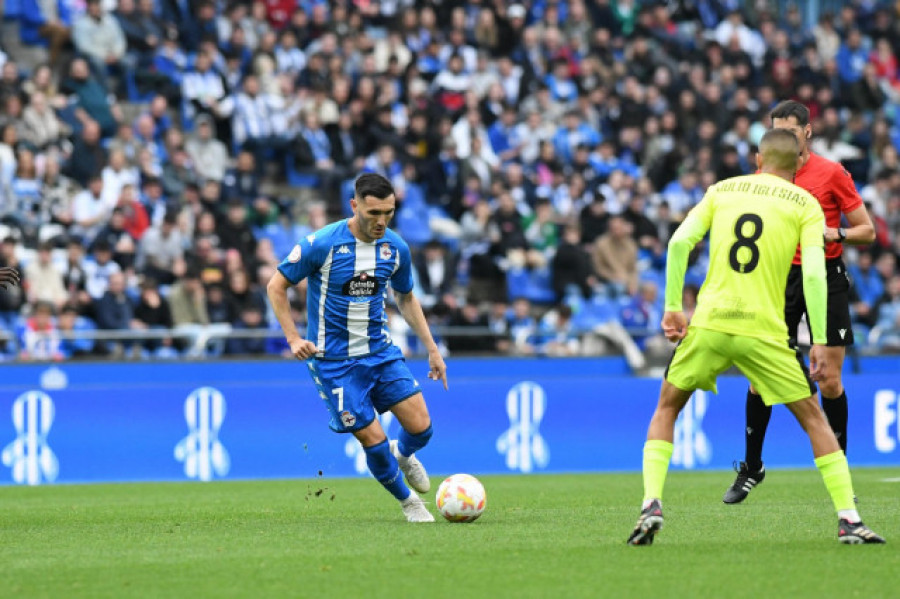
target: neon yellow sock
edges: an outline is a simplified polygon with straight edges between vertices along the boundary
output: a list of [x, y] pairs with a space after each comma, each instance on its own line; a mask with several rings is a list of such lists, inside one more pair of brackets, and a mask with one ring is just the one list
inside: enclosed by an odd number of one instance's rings
[[644, 502], [653, 499], [661, 499], [669, 464], [674, 448], [671, 442], [660, 440], [647, 440], [644, 445], [643, 460]]
[[847, 460], [845, 455], [841, 450], [815, 459], [815, 463], [821, 474], [826, 487], [832, 499], [836, 511], [855, 509], [853, 488]]

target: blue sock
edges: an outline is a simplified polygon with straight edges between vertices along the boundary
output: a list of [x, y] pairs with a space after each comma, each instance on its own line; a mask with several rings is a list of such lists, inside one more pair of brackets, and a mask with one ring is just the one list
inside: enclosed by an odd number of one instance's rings
[[391, 454], [388, 441], [386, 440], [376, 445], [364, 448], [369, 469], [376, 479], [398, 500], [402, 501], [410, 496], [410, 491], [403, 479], [396, 458]]
[[398, 448], [401, 455], [408, 457], [419, 450], [426, 446], [433, 433], [433, 429], [431, 423], [423, 432], [414, 435], [401, 428], [398, 438]]

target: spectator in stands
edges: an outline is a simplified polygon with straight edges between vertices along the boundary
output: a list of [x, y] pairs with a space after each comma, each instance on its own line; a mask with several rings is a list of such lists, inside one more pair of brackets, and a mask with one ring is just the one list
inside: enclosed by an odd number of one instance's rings
[[122, 208], [114, 207], [108, 222], [98, 233], [94, 240], [94, 244], [102, 240], [112, 248], [114, 261], [124, 270], [133, 269], [135, 264], [136, 242], [127, 229], [128, 223], [126, 219], [125, 212]]
[[228, 274], [225, 300], [228, 305], [228, 321], [233, 322], [240, 318], [244, 310], [248, 308], [257, 310], [264, 315], [266, 308], [266, 301], [259, 287], [252, 287], [246, 271], [242, 269], [237, 269]]
[[[103, 298], [109, 287], [110, 280], [114, 275], [121, 274], [122, 269], [119, 264], [112, 259], [113, 249], [107, 240], [102, 239], [93, 245], [91, 259], [85, 260], [83, 264], [84, 280], [84, 287], [87, 293], [95, 303]], [[70, 248], [70, 261], [75, 258]], [[70, 268], [69, 275], [73, 274], [71, 269], [77, 266], [73, 264]], [[122, 289], [124, 293], [124, 274], [122, 278]], [[99, 317], [96, 317], [98, 324], [100, 323]]]
[[8, 204], [11, 212], [3, 220], [15, 225], [23, 235], [23, 241], [30, 247], [34, 247], [40, 226], [46, 222], [42, 213], [43, 196], [42, 191], [42, 182], [37, 176], [34, 155], [26, 146], [20, 146], [16, 158], [16, 170], [9, 187], [10, 199]]
[[256, 166], [254, 153], [243, 149], [238, 155], [235, 167], [227, 171], [222, 182], [221, 196], [226, 200], [237, 199], [248, 205], [261, 195], [259, 191], [260, 179]]
[[[126, 292], [126, 284], [125, 275], [116, 269], [108, 275], [107, 287], [101, 296], [95, 299], [93, 306], [94, 318], [99, 329], [106, 330], [127, 330], [132, 328], [132, 322], [134, 318], [134, 307]], [[119, 357], [125, 356], [125, 352], [136, 346], [130, 341], [107, 341], [97, 345], [106, 353]]]
[[127, 49], [126, 39], [118, 20], [113, 16], [105, 12], [101, 0], [86, 0], [86, 12], [74, 21], [72, 29], [72, 41], [77, 51], [90, 60], [94, 72], [101, 82], [105, 80], [111, 68], [117, 68], [124, 57]]
[[35, 0], [21, 0], [20, 5], [21, 14], [19, 28], [21, 41], [24, 45], [33, 46], [47, 46], [49, 50], [49, 60], [51, 65], [55, 67], [62, 51], [71, 38], [71, 11], [67, 2], [56, 0], [43, 1]]
[[25, 270], [25, 278], [29, 283], [27, 290], [27, 300], [34, 305], [38, 302], [47, 302], [58, 311], [68, 300], [68, 294], [65, 287], [62, 274], [53, 262], [52, 257], [53, 245], [46, 242], [39, 245], [36, 258], [28, 264]]
[[496, 245], [497, 251], [514, 265], [520, 267], [525, 266], [527, 259], [528, 242], [525, 237], [522, 221], [522, 216], [519, 212], [509, 191], [503, 188], [497, 199], [497, 207], [491, 218], [492, 230], [491, 234], [492, 240]]
[[196, 133], [188, 138], [185, 144], [185, 149], [198, 176], [203, 179], [212, 179], [218, 181], [222, 181], [225, 175], [228, 161], [228, 151], [225, 145], [216, 138], [213, 119], [209, 114], [201, 113], [195, 120]]
[[876, 327], [879, 336], [878, 340], [880, 347], [900, 348], [900, 275], [894, 274], [886, 283], [886, 291], [876, 305], [877, 320]]
[[72, 153], [64, 173], [82, 186], [90, 186], [92, 177], [99, 176], [106, 163], [107, 155], [101, 144], [101, 129], [96, 121], [89, 120], [84, 123], [80, 136], [75, 141]]
[[283, 102], [281, 98], [261, 90], [259, 80], [253, 73], [244, 77], [242, 91], [229, 96], [219, 104], [219, 115], [231, 115], [235, 144], [254, 153], [257, 174], [262, 175], [267, 153], [283, 151], [287, 146], [287, 141], [279, 134], [284, 132], [286, 123], [282, 123], [280, 113], [283, 107]]
[[66, 260], [62, 270], [64, 285], [68, 294], [68, 304], [77, 308], [80, 313], [88, 313], [92, 300], [86, 288], [88, 277], [85, 258], [85, 249], [80, 238], [70, 237], [67, 242], [66, 249]]
[[245, 262], [249, 261], [254, 255], [256, 247], [256, 240], [252, 230], [247, 221], [247, 208], [243, 201], [233, 198], [227, 202], [225, 214], [218, 220], [216, 229], [221, 249], [236, 249]]
[[128, 163], [124, 150], [118, 148], [109, 151], [107, 164], [102, 170], [101, 174], [103, 182], [103, 188], [102, 192], [104, 204], [110, 209], [116, 205], [121, 195], [122, 189], [125, 185], [136, 186], [139, 181], [139, 171]]
[[842, 80], [845, 85], [851, 85], [860, 80], [863, 76], [865, 67], [868, 62], [869, 54], [868, 49], [864, 46], [862, 33], [859, 29], [853, 28], [848, 32], [835, 57], [839, 74]]
[[111, 207], [106, 203], [103, 191], [103, 179], [98, 171], [87, 179], [87, 187], [72, 199], [72, 223], [70, 230], [73, 234], [77, 235], [90, 244], [105, 224], [111, 213]]
[[537, 333], [538, 326], [532, 314], [531, 302], [525, 298], [515, 298], [512, 303], [512, 315], [510, 319], [510, 332], [512, 339], [511, 354], [528, 356], [536, 354], [536, 345], [540, 342]]
[[203, 114], [215, 116], [219, 110], [219, 105], [227, 97], [227, 88], [226, 83], [221, 74], [216, 71], [213, 66], [212, 58], [208, 52], [202, 51], [197, 54], [192, 70], [184, 74], [181, 91], [182, 97], [187, 103], [189, 114], [195, 118]]
[[[146, 275], [140, 286], [140, 296], [134, 310], [131, 328], [139, 330], [167, 330], [173, 327], [173, 320], [168, 303], [160, 296], [157, 281]], [[157, 357], [171, 357], [174, 351], [173, 346], [173, 341], [170, 336], [161, 338], [150, 338], [144, 339], [141, 345], [143, 350]]]
[[160, 226], [166, 214], [174, 208], [164, 194], [164, 190], [160, 178], [154, 175], [144, 173], [142, 176], [142, 186], [140, 199], [146, 210], [152, 226]]
[[60, 335], [59, 352], [63, 359], [81, 358], [92, 354], [95, 342], [92, 338], [85, 337], [84, 333], [95, 330], [95, 324], [87, 318], [79, 314], [79, 310], [75, 305], [67, 304], [60, 310], [57, 322], [57, 329]]
[[348, 177], [349, 173], [345, 168], [337, 165], [332, 158], [332, 151], [331, 140], [321, 125], [318, 114], [311, 110], [302, 115], [303, 124], [298, 133], [306, 143], [311, 154], [312, 164], [308, 165], [320, 179], [320, 187], [325, 193], [326, 199], [334, 210], [340, 203], [339, 191], [342, 181]]
[[182, 146], [178, 145], [170, 152], [169, 159], [163, 168], [162, 174], [160, 179], [165, 195], [178, 201], [183, 197], [186, 189], [190, 186], [197, 186], [199, 180], [187, 153]]
[[206, 292], [202, 284], [199, 271], [192, 267], [187, 269], [183, 277], [178, 280], [171, 288], [167, 298], [169, 305], [173, 323], [175, 327], [190, 325], [209, 325], [210, 319], [207, 311], [206, 298]]
[[169, 211], [165, 215], [160, 225], [151, 227], [144, 233], [139, 244], [136, 262], [137, 270], [167, 286], [176, 280], [176, 269], [183, 260], [186, 243], [177, 225], [177, 214], [173, 211]]
[[37, 91], [31, 95], [28, 105], [24, 108], [22, 117], [24, 126], [24, 132], [23, 139], [29, 143], [38, 151], [44, 151], [57, 146], [64, 130], [51, 105], [49, 105], [47, 96], [43, 92]]
[[658, 324], [662, 318], [662, 311], [659, 302], [659, 290], [657, 285], [654, 281], [646, 280], [640, 282], [638, 290], [620, 309], [619, 317], [622, 324], [629, 332], [634, 340], [642, 350], [647, 349], [647, 343], [649, 339], [658, 336]]
[[566, 304], [562, 304], [547, 312], [541, 320], [538, 333], [539, 341], [538, 353], [551, 357], [568, 357], [580, 355], [582, 350], [580, 336], [573, 323], [572, 314], [572, 308]]
[[[260, 355], [266, 353], [266, 339], [262, 337], [242, 337], [237, 335], [229, 336], [225, 345], [225, 354], [230, 355]], [[252, 305], [242, 305], [235, 320], [231, 322], [233, 331], [244, 331], [257, 329], [264, 326], [263, 314], [259, 306]]]
[[419, 296], [423, 306], [429, 309], [445, 295], [452, 292], [456, 281], [456, 259], [447, 249], [445, 245], [436, 240], [430, 240], [421, 251], [414, 256], [414, 262], [422, 292]]
[[145, 207], [138, 198], [136, 187], [127, 183], [122, 189], [118, 200], [116, 206], [123, 216], [124, 220], [124, 229], [131, 237], [136, 242], [140, 240], [147, 229], [150, 225], [150, 220]]
[[494, 350], [494, 339], [486, 333], [488, 321], [485, 315], [480, 312], [478, 305], [470, 302], [462, 306], [454, 312], [449, 321], [449, 326], [459, 329], [459, 335], [448, 335], [447, 340], [448, 349], [452, 352], [483, 353]]
[[54, 316], [54, 308], [51, 302], [40, 301], [34, 305], [32, 314], [19, 326], [20, 358], [26, 360], [59, 360], [64, 357], [60, 349], [60, 339]]
[[573, 290], [586, 299], [591, 295], [598, 282], [592, 267], [591, 256], [584, 250], [580, 241], [580, 232], [577, 226], [569, 225], [564, 228], [561, 241], [551, 262], [552, 285], [557, 298], [561, 300]]
[[594, 270], [607, 285], [613, 295], [632, 294], [637, 290], [638, 275], [637, 268], [638, 247], [631, 235], [631, 228], [629, 224], [622, 216], [615, 215], [610, 218], [609, 225], [609, 230], [595, 241], [592, 255]]

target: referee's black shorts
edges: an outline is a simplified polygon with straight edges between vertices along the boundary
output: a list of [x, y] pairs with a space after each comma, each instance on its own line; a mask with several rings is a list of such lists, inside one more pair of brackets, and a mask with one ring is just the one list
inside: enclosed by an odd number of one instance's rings
[[[827, 305], [827, 346], [848, 346], [854, 343], [849, 304], [850, 279], [845, 266], [841, 258], [826, 259], [827, 286], [828, 290]], [[785, 316], [789, 337], [796, 339], [800, 321], [806, 312], [806, 306], [802, 281], [802, 270], [800, 265], [792, 265], [789, 273], [786, 290]]]

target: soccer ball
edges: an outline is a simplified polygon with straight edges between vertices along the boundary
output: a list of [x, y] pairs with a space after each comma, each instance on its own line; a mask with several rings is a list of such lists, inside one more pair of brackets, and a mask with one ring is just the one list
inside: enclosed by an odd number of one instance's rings
[[477, 478], [468, 474], [454, 474], [443, 481], [438, 488], [436, 496], [436, 504], [441, 515], [450, 522], [471, 522], [475, 520], [483, 513], [486, 503], [486, 494], [483, 486]]

